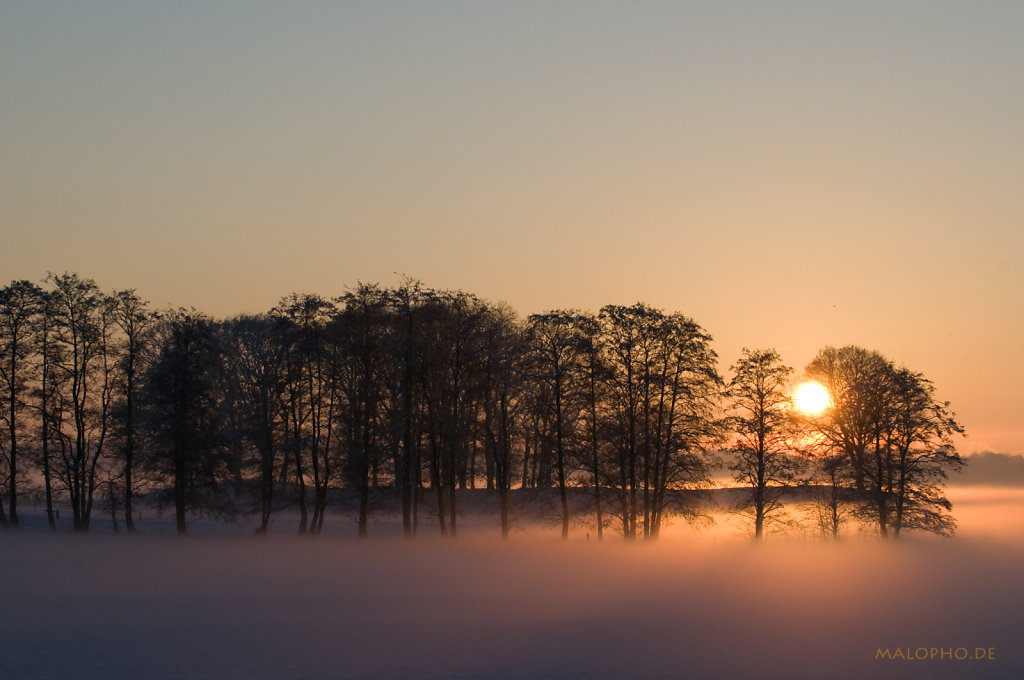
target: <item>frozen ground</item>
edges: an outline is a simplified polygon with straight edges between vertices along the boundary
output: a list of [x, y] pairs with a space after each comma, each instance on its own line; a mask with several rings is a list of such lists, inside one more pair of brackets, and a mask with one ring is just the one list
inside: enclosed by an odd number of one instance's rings
[[[796, 535], [755, 547], [726, 529], [695, 534], [679, 529], [654, 546], [578, 540], [562, 545], [548, 530], [520, 531], [510, 543], [497, 540], [487, 518], [467, 523], [466, 535], [455, 541], [382, 537], [360, 542], [348, 536], [349, 522], [340, 518], [332, 534], [313, 540], [279, 534], [259, 539], [242, 527], [216, 535], [213, 525], [198, 524], [194, 537], [49, 534], [32, 530], [0, 533], [0, 679], [236, 678], [1024, 678], [1024, 588], [1024, 493], [1017, 489], [951, 489], [962, 526], [958, 539], [918, 539], [885, 545], [853, 536], [835, 546]], [[878, 649], [993, 649], [994, 660], [875, 660]]]

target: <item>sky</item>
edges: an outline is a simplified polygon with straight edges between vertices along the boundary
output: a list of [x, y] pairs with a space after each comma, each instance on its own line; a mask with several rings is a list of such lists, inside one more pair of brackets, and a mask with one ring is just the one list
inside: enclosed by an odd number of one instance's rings
[[744, 347], [774, 347], [799, 370], [825, 345], [861, 344], [926, 374], [969, 431], [960, 451], [1024, 452], [1024, 321], [1020, 300], [1024, 287], [1024, 153], [1023, 4], [1006, 2], [303, 2], [0, 2], [0, 278], [40, 280], [51, 272], [76, 271], [108, 289], [134, 288], [155, 306], [192, 306], [219, 317], [264, 311], [292, 291], [338, 295], [359, 281], [391, 284], [408, 274], [435, 288], [458, 288], [513, 305], [520, 313], [642, 302], [691, 316], [713, 335], [725, 371]]

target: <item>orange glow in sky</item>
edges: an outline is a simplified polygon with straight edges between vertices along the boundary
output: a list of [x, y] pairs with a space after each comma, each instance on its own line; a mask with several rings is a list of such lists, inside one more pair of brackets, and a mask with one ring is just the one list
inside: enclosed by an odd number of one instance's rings
[[[862, 345], [928, 376], [968, 430], [960, 451], [1024, 452], [1024, 415], [1019, 396], [1024, 379], [1024, 270], [1017, 261], [1024, 250], [1024, 136], [1018, 134], [1023, 106], [1024, 3], [950, 3], [926, 12], [916, 3], [546, 3], [542, 12], [528, 3], [138, 3], [8, 3], [0, 23], [0, 226], [0, 270], [5, 282], [73, 270], [107, 288], [134, 288], [155, 307], [192, 306], [218, 317], [265, 311], [290, 292], [338, 296], [358, 281], [394, 284], [407, 274], [435, 288], [460, 289], [512, 305], [521, 315], [561, 308], [590, 309], [639, 301], [690, 316], [710, 333], [724, 372], [745, 347], [774, 348], [799, 372], [824, 345]], [[786, 273], [810, 265], [821, 272], [812, 286], [785, 287]]]

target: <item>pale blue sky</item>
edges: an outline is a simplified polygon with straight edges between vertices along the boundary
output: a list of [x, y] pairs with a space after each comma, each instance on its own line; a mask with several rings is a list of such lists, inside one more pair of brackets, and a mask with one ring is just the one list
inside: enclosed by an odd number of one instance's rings
[[727, 366], [744, 346], [775, 346], [799, 368], [824, 344], [862, 343], [927, 373], [956, 407], [973, 436], [963, 448], [1024, 451], [1024, 419], [1018, 394], [1024, 377], [1023, 269], [1024, 186], [1024, 4], [1008, 2], [508, 2], [0, 2], [0, 264], [4, 278], [42, 279], [47, 271], [79, 271], [109, 288], [133, 287], [156, 304], [193, 305], [219, 316], [264, 310], [293, 290], [335, 295], [358, 280], [395, 282], [395, 271], [509, 302], [524, 314], [560, 306], [590, 308], [639, 300], [691, 315], [711, 332]]

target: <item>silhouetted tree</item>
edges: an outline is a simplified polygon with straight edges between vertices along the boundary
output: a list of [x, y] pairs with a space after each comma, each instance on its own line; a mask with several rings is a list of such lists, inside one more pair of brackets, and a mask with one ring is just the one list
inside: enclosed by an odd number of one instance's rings
[[102, 294], [93, 280], [66, 273], [61, 275], [51, 275], [48, 280], [53, 285], [55, 361], [53, 367], [61, 390], [57, 397], [60, 417], [53, 421], [62, 429], [59, 434], [65, 445], [61, 447], [58, 476], [67, 490], [71, 501], [75, 529], [85, 531], [89, 528], [94, 492], [98, 483], [97, 468], [104, 454], [111, 423], [111, 413], [118, 362], [113, 334], [116, 328], [111, 300]]
[[817, 430], [832, 447], [847, 457], [857, 491], [863, 495], [869, 494], [869, 482], [866, 478], [872, 446], [885, 420], [886, 382], [892, 365], [879, 353], [857, 347], [849, 346], [841, 348], [828, 347], [820, 351], [806, 369], [806, 374], [823, 385], [830, 395], [830, 406], [822, 415], [811, 420]]
[[963, 429], [950, 409], [950, 403], [935, 400], [933, 384], [922, 375], [900, 367], [893, 373], [890, 393], [891, 421], [885, 443], [886, 463], [885, 493], [894, 497], [891, 524], [894, 536], [898, 537], [904, 529], [918, 529], [940, 534], [953, 534], [955, 522], [950, 514], [951, 503], [945, 498], [942, 483], [947, 477], [947, 471], [958, 471], [963, 464], [951, 440], [954, 434], [963, 434]]
[[600, 433], [601, 423], [599, 412], [607, 398], [606, 393], [606, 386], [611, 376], [607, 361], [602, 353], [600, 333], [600, 325], [597, 318], [589, 314], [579, 315], [577, 322], [581, 336], [581, 351], [583, 378], [583, 399], [589, 452], [584, 456], [590, 472], [594, 489], [595, 518], [597, 540], [603, 540], [604, 522], [602, 500], [603, 468], [606, 455], [602, 453], [603, 438]]
[[274, 333], [274, 320], [263, 316], [231, 318], [217, 326], [217, 345], [221, 356], [220, 360], [223, 401], [221, 405], [227, 413], [220, 427], [228, 426], [228, 437], [233, 446], [241, 447], [247, 442], [256, 452], [256, 465], [259, 490], [260, 522], [257, 533], [266, 533], [274, 508], [274, 482], [278, 464], [278, 446], [284, 436], [283, 395], [285, 375], [284, 358], [285, 347]]
[[33, 322], [39, 312], [42, 291], [38, 286], [28, 281], [14, 281], [0, 289], [0, 387], [3, 391], [5, 405], [0, 412], [0, 419], [5, 424], [6, 442], [0, 439], [0, 451], [6, 464], [9, 509], [5, 516], [0, 502], [0, 524], [18, 527], [19, 521], [17, 506], [20, 455], [19, 438], [21, 427], [20, 418], [25, 405], [25, 396], [29, 388], [28, 382], [33, 368], [31, 357], [35, 350], [33, 340], [34, 333]]
[[640, 527], [645, 538], [657, 538], [670, 499], [669, 489], [689, 488], [708, 483], [709, 459], [706, 455], [706, 445], [716, 440], [718, 434], [714, 414], [721, 382], [715, 366], [718, 357], [710, 347], [710, 336], [691, 320], [679, 314], [666, 315], [643, 304], [628, 306], [606, 306], [601, 311], [602, 340], [611, 373], [609, 383], [609, 430], [617, 455], [617, 481], [623, 532], [627, 540], [634, 539]]
[[[120, 354], [122, 383], [121, 390], [122, 405], [119, 414], [122, 428], [123, 450], [123, 466], [121, 474], [123, 485], [123, 506], [126, 531], [134, 533], [133, 498], [135, 484], [136, 446], [138, 436], [137, 405], [138, 382], [142, 357], [148, 330], [153, 320], [153, 315], [147, 308], [147, 302], [138, 297], [134, 290], [121, 290], [112, 296], [113, 318], [121, 331], [123, 344]], [[114, 498], [114, 490], [108, 488], [110, 499]]]
[[842, 456], [849, 469], [853, 487], [862, 502], [860, 514], [875, 523], [881, 536], [899, 535], [900, 531], [911, 527], [942, 534], [951, 533], [955, 525], [948, 513], [951, 506], [943, 494], [941, 484], [948, 470], [960, 468], [961, 461], [951, 443], [951, 436], [963, 431], [946, 403], [936, 402], [931, 384], [919, 374], [895, 366], [879, 353], [852, 346], [823, 349], [807, 367], [807, 374], [824, 385], [830, 393], [831, 406], [821, 415], [809, 421], [831, 451]]
[[[43, 475], [50, 525], [55, 528], [53, 478], [67, 491], [76, 530], [88, 530], [96, 487], [102, 485], [107, 509], [123, 513], [128, 531], [134, 530], [133, 499], [145, 472], [171, 491], [179, 530], [186, 531], [188, 510], [232, 511], [234, 494], [259, 485], [260, 530], [265, 532], [284, 489], [296, 491], [302, 532], [321, 532], [330, 490], [340, 483], [358, 491], [360, 535], [366, 536], [371, 490], [391, 486], [401, 503], [404, 533], [416, 534], [421, 491], [428, 485], [435, 496], [441, 534], [457, 534], [457, 490], [475, 488], [481, 466], [488, 490], [497, 490], [503, 536], [509, 535], [511, 488], [557, 488], [562, 536], [567, 538], [572, 517], [570, 488], [591, 484], [599, 538], [607, 516], [619, 516], [626, 539], [657, 537], [669, 509], [691, 512], [692, 491], [707, 484], [711, 446], [721, 441], [716, 411], [721, 386], [710, 336], [689, 318], [640, 305], [604, 307], [598, 316], [570, 310], [532, 316], [524, 324], [508, 306], [488, 304], [463, 291], [434, 291], [409, 278], [393, 290], [363, 283], [333, 303], [314, 295], [288, 295], [268, 314], [216, 322], [194, 311], [172, 310], [159, 321], [132, 289], [104, 296], [92, 280], [68, 273], [48, 277], [48, 290], [22, 280], [0, 290], [0, 455], [1, 522], [16, 523], [19, 488], [30, 461]], [[832, 408], [806, 421], [822, 445], [818, 456], [827, 528], [836, 534], [847, 504], [877, 524], [883, 536], [917, 528], [947, 534], [954, 528], [941, 482], [961, 464], [950, 440], [963, 429], [927, 379], [865, 349], [825, 348], [807, 368], [832, 394]], [[783, 486], [792, 480], [785, 384], [790, 374], [775, 352], [746, 352], [734, 368], [732, 429], [738, 434], [736, 478], [750, 485], [755, 536], [762, 536]], [[306, 488], [311, 484], [315, 493], [310, 517]]]
[[[528, 344], [526, 331], [516, 318], [515, 312], [509, 307], [491, 307], [484, 322], [482, 407], [485, 448], [494, 470], [494, 487], [499, 499], [500, 528], [502, 538], [508, 539], [510, 529], [509, 500], [514, 462], [514, 447], [524, 402], [525, 374], [524, 365]], [[563, 517], [568, 515], [563, 503]], [[567, 531], [563, 522], [563, 538]]]
[[793, 369], [783, 364], [776, 350], [751, 350], [744, 348], [740, 359], [731, 368], [733, 375], [727, 390], [732, 412], [727, 421], [730, 429], [736, 436], [733, 451], [735, 458], [730, 467], [734, 473], [734, 480], [748, 488], [750, 493], [740, 507], [741, 511], [752, 514], [755, 539], [763, 538], [766, 523], [775, 517], [781, 509], [780, 499], [785, 488], [796, 481], [799, 469], [798, 460], [794, 455], [794, 440], [797, 430], [790, 393]]
[[422, 386], [420, 366], [425, 348], [423, 309], [424, 299], [427, 295], [420, 282], [407, 278], [398, 288], [387, 292], [389, 326], [387, 351], [392, 367], [388, 380], [390, 435], [394, 463], [395, 479], [402, 508], [403, 534], [408, 537], [415, 535], [418, 527], [419, 492], [422, 485], [420, 417]]
[[339, 347], [339, 388], [344, 398], [341, 411], [347, 444], [346, 479], [359, 493], [358, 535], [366, 538], [371, 470], [380, 451], [381, 437], [385, 430], [380, 420], [383, 408], [385, 382], [381, 374], [386, 346], [384, 334], [387, 311], [387, 297], [378, 286], [362, 284], [341, 299], [343, 308], [332, 330]]
[[[271, 313], [277, 321], [277, 338], [284, 348], [285, 381], [283, 394], [288, 425], [288, 452], [294, 457], [300, 509], [300, 535], [310, 530], [316, 534], [321, 530], [326, 505], [327, 489], [333, 473], [332, 452], [333, 425], [338, 404], [338, 387], [336, 377], [336, 363], [331, 360], [335, 346], [328, 343], [326, 329], [338, 311], [332, 303], [315, 295], [292, 295], [282, 300]], [[306, 475], [311, 475], [314, 488], [314, 505], [311, 526], [307, 528]]]
[[584, 391], [583, 369], [584, 335], [581, 326], [582, 314], [572, 310], [557, 310], [543, 314], [529, 316], [530, 363], [533, 375], [546, 399], [539, 400], [540, 405], [548, 410], [548, 419], [551, 424], [553, 439], [554, 465], [559, 493], [563, 540], [568, 538], [570, 517], [567, 493], [568, 478], [572, 470], [569, 458], [570, 440], [575, 437], [574, 431], [579, 425], [582, 417]]
[[39, 383], [34, 391], [39, 417], [39, 457], [38, 466], [43, 476], [45, 502], [48, 524], [51, 530], [56, 530], [53, 483], [53, 450], [67, 452], [66, 441], [62, 434], [62, 415], [60, 404], [62, 391], [59, 372], [54, 369], [60, 362], [60, 346], [55, 339], [55, 326], [57, 314], [57, 298], [52, 291], [43, 291], [40, 295], [40, 309], [35, 329], [35, 341], [39, 365]]
[[422, 311], [425, 323], [424, 351], [421, 356], [421, 372], [425, 421], [424, 428], [430, 454], [429, 465], [431, 485], [436, 490], [438, 517], [442, 535], [456, 536], [457, 530], [456, 486], [460, 476], [465, 479], [466, 462], [480, 396], [479, 368], [482, 357], [483, 321], [486, 315], [486, 305], [470, 293], [445, 291], [431, 293], [424, 303]]
[[821, 534], [834, 540], [839, 538], [841, 528], [846, 523], [849, 513], [849, 487], [846, 482], [850, 476], [848, 472], [849, 464], [843, 455], [828, 448], [824, 450], [814, 457], [811, 480], [814, 484], [812, 503], [813, 517]]
[[226, 474], [226, 461], [217, 453], [218, 433], [216, 414], [217, 399], [214, 382], [216, 356], [213, 345], [211, 320], [195, 311], [179, 309], [166, 314], [160, 323], [155, 340], [155, 356], [147, 372], [145, 383], [146, 418], [150, 434], [150, 465], [170, 481], [178, 534], [187, 534], [187, 510], [198, 507], [225, 511], [229, 508], [223, 499], [203, 498], [204, 492], [217, 490], [218, 483]]

